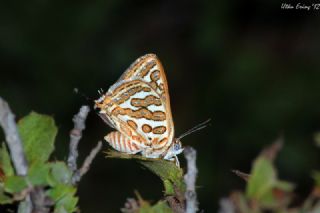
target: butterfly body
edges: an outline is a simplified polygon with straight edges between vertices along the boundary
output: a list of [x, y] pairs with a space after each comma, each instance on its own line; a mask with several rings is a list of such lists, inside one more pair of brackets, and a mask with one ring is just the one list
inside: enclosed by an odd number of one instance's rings
[[150, 158], [163, 158], [169, 160], [177, 160], [176, 155], [183, 151], [180, 141], [174, 138], [174, 128], [170, 106], [170, 101], [167, 82], [163, 68], [158, 58], [153, 54], [148, 54], [139, 58], [129, 67], [115, 84], [110, 87], [110, 89], [97, 100], [95, 102], [95, 108], [99, 109], [99, 116], [118, 132], [111, 132], [105, 138], [108, 143], [114, 148], [119, 151], [131, 154], [140, 153], [144, 156]]

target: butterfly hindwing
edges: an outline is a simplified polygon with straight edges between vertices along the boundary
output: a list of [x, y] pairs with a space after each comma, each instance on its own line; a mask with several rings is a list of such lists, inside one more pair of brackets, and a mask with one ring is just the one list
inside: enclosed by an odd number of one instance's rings
[[132, 140], [132, 142], [140, 147], [148, 149], [151, 157], [159, 157], [159, 155], [166, 151], [168, 147], [172, 144], [174, 133], [173, 121], [171, 113], [169, 95], [167, 82], [163, 68], [158, 58], [153, 54], [148, 54], [136, 60], [125, 72], [114, 85], [113, 84], [103, 98], [103, 104], [97, 106], [102, 109], [101, 113], [111, 122], [112, 126], [124, 135]]

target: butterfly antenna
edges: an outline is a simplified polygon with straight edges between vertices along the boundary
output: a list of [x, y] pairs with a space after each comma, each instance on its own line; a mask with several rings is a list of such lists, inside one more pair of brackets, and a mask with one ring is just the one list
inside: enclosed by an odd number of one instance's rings
[[188, 135], [195, 132], [200, 130], [208, 126], [210, 121], [212, 120], [210, 119], [207, 120], [195, 126], [184, 133], [178, 137], [179, 140]]
[[101, 88], [99, 90], [98, 88], [98, 93], [101, 97], [104, 93], [104, 90]]
[[81, 92], [78, 88], [74, 88], [74, 93], [75, 93], [86, 99], [88, 101], [93, 101], [93, 99], [88, 97], [88, 96]]

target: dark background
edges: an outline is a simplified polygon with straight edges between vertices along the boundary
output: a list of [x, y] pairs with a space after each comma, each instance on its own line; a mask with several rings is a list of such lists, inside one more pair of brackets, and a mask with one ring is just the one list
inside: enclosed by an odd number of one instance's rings
[[[0, 95], [8, 101], [19, 119], [33, 110], [54, 116], [59, 130], [53, 159], [65, 160], [68, 151], [69, 131], [72, 127], [72, 117], [82, 104], [93, 104], [73, 93], [73, 88], [78, 88], [92, 98], [98, 98], [97, 89], [107, 90], [136, 58], [147, 53], [156, 53], [163, 63], [167, 76], [171, 98], [171, 104], [177, 136], [193, 126], [211, 117], [211, 125], [205, 129], [183, 139], [183, 144], [197, 148], [199, 169], [198, 188], [200, 208], [207, 212], [216, 212], [219, 200], [235, 189], [244, 189], [244, 183], [229, 171], [234, 168], [248, 173], [252, 161], [262, 148], [276, 139], [281, 132], [286, 142], [276, 162], [280, 178], [297, 183], [297, 192], [301, 198], [309, 191], [312, 183], [311, 170], [319, 168], [319, 151], [314, 143], [313, 134], [320, 129], [320, 39], [320, 11], [281, 10], [281, 1], [125, 1], [121, 0], [97, 1], [49, 1], [32, 0], [28, 1], [3, 1], [0, 6]], [[134, 162], [105, 158], [102, 152], [94, 162], [90, 171], [83, 179], [79, 189], [81, 212], [118, 212], [127, 198], [134, 196], [134, 190], [138, 190], [145, 199], [156, 202], [162, 195], [162, 186], [158, 178]], [[90, 113], [80, 148], [80, 160], [111, 130], [95, 113]]]

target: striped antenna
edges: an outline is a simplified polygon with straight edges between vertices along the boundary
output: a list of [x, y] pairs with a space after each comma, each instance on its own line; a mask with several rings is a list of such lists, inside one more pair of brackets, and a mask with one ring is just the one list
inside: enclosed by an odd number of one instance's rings
[[191, 134], [204, 128], [208, 126], [210, 121], [211, 121], [210, 117], [209, 119], [195, 126], [184, 133], [177, 138], [179, 140], [186, 136]]

